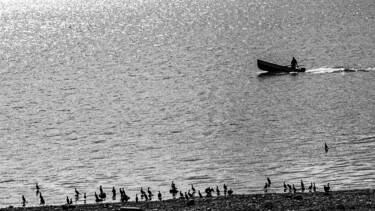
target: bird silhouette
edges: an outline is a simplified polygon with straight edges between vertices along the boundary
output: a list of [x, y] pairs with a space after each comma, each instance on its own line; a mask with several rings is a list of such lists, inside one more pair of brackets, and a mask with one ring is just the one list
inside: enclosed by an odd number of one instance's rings
[[286, 183], [285, 185], [285, 180], [283, 184], [284, 188], [284, 192], [286, 192], [287, 188]]
[[98, 203], [103, 201], [103, 199], [99, 198], [99, 197], [95, 191], [95, 202]]
[[324, 184], [324, 192], [327, 193], [328, 193], [330, 189], [329, 182], [326, 187]]
[[316, 187], [314, 182], [313, 184], [313, 188], [314, 194], [316, 191]]
[[191, 186], [192, 193], [193, 191], [195, 194], [196, 191], [194, 187], [193, 188], [193, 183]]
[[220, 196], [220, 191], [218, 187], [219, 186], [216, 186], [216, 190], [217, 196]]
[[26, 206], [27, 202], [28, 203], [25, 198], [23, 194], [22, 197], [22, 203], [21, 203], [23, 207]]
[[102, 200], [105, 200], [106, 196], [106, 194], [103, 190], [101, 185], [100, 187], [100, 191], [99, 196]]
[[162, 200], [162, 196], [160, 190], [158, 193], [158, 198], [160, 202]]
[[69, 206], [70, 202], [69, 204], [70, 200], [69, 202], [69, 197], [67, 195], [66, 200], [66, 202]]
[[136, 195], [136, 202], [137, 204], [139, 200], [137, 194]]
[[293, 183], [293, 193], [296, 193], [297, 189], [295, 187]]
[[313, 191], [312, 190], [313, 185], [311, 181], [311, 184], [308, 188], [309, 192]]
[[40, 205], [45, 205], [45, 201], [43, 197], [41, 192], [39, 193], [40, 197]]
[[200, 190], [198, 190], [198, 194], [200, 198], [202, 198], [202, 194], [201, 194]]
[[[116, 200], [116, 191], [115, 187], [113, 187], [112, 192], [112, 199], [115, 200]], [[120, 188], [120, 190], [121, 190], [121, 189]]]
[[76, 187], [75, 189], [76, 197], [78, 197], [80, 195], [79, 190], [78, 192]]
[[267, 177], [268, 185], [269, 188], [271, 185], [271, 181], [269, 177]]
[[301, 179], [301, 191], [304, 192], [305, 191], [305, 187], [303, 181]]
[[265, 183], [264, 190], [265, 193], [267, 193], [268, 189], [268, 183]]
[[325, 152], [327, 153], [329, 148], [326, 143], [325, 141]]
[[230, 188], [228, 191], [228, 195], [231, 196], [233, 194], [233, 190]]

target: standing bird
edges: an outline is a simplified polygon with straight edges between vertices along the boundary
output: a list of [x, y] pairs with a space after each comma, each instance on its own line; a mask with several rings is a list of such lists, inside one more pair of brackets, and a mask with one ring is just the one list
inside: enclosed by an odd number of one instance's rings
[[40, 191], [40, 205], [45, 205], [45, 201]]
[[267, 177], [268, 185], [269, 188], [271, 185], [271, 179], [270, 181], [269, 177]]
[[293, 183], [293, 193], [296, 193], [297, 190], [296, 189]]
[[292, 191], [293, 190], [291, 185], [289, 184], [287, 184], [287, 186], [289, 190], [290, 194]]
[[313, 191], [312, 190], [313, 185], [311, 181], [311, 184], [308, 188], [309, 192]]
[[326, 143], [325, 141], [325, 152], [327, 153], [329, 148]]
[[285, 185], [285, 180], [283, 185], [284, 187], [284, 192], [286, 192], [287, 188], [286, 183]]
[[74, 195], [78, 198], [80, 194], [79, 191], [78, 192], [76, 187], [75, 190], [76, 195]]
[[268, 183], [265, 183], [264, 190], [265, 193], [267, 193], [268, 189]]
[[202, 198], [202, 194], [201, 194], [200, 190], [198, 190], [198, 194], [200, 198]]
[[139, 200], [137, 194], [136, 195], [136, 202], [137, 204]]
[[66, 200], [67, 205], [71, 204], [69, 203], [70, 201], [69, 202], [69, 197], [67, 195]]
[[162, 200], [162, 196], [160, 190], [158, 193], [158, 198], [160, 202]]
[[227, 193], [227, 188], [226, 184], [223, 185], [224, 191], [224, 195], [228, 194]]
[[316, 191], [316, 187], [314, 182], [313, 184], [313, 188], [314, 194]]
[[99, 198], [96, 192], [95, 193], [95, 202], [98, 203], [103, 201], [103, 199]]
[[25, 198], [23, 194], [22, 197], [22, 203], [21, 203], [24, 208], [26, 205], [26, 203], [28, 203]]
[[220, 191], [218, 187], [219, 186], [216, 186], [216, 190], [217, 196], [220, 196]]
[[106, 194], [103, 190], [101, 185], [100, 187], [100, 191], [99, 196], [102, 200], [105, 200], [106, 196]]
[[326, 187], [324, 184], [324, 192], [327, 193], [328, 193], [330, 189], [329, 184], [329, 182]]
[[36, 183], [36, 195], [38, 195], [40, 191], [40, 188], [37, 182]]
[[196, 191], [194, 187], [193, 188], [193, 184], [192, 183], [191, 188], [193, 193], [197, 192]]
[[305, 191], [305, 187], [303, 181], [301, 179], [301, 191], [304, 192]]
[[233, 192], [234, 191], [230, 188], [228, 191], [228, 195], [231, 196]]
[[150, 187], [148, 187], [148, 194], [151, 201], [152, 196], [153, 196], [152, 192], [150, 191]]
[[[112, 192], [112, 199], [115, 200], [116, 200], [116, 191], [115, 187], [113, 187]], [[120, 188], [120, 190], [121, 190], [121, 189]]]

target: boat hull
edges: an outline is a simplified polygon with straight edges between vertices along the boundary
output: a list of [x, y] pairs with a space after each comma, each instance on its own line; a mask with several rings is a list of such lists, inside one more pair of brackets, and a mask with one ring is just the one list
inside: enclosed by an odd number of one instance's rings
[[271, 63], [261, 60], [258, 59], [257, 62], [258, 68], [264, 71], [266, 71], [272, 73], [282, 73], [299, 72], [304, 72], [307, 70], [304, 68], [292, 69], [292, 68], [287, 66], [283, 66]]

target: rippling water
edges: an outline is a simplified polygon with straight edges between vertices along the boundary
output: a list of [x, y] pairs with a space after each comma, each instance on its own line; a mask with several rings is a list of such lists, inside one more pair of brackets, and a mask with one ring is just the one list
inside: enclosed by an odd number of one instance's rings
[[[88, 194], [88, 203], [94, 202], [94, 192], [102, 185], [108, 196], [112, 187], [124, 187], [132, 201], [142, 187], [160, 191], [167, 199], [170, 182], [174, 180], [178, 188], [186, 191], [192, 183], [197, 189], [226, 184], [237, 193], [250, 193], [261, 192], [266, 177], [270, 177], [275, 185], [274, 191], [281, 191], [282, 182], [299, 184], [300, 180], [316, 182], [318, 188], [329, 181], [333, 189], [374, 188], [375, 158], [372, 153], [375, 146], [375, 47], [374, 43], [375, 5], [372, 0], [340, 1], [245, 0], [223, 1], [158, 0], [100, 1], [0, 0], [1, 41], [0, 46], [0, 174], [0, 206], [19, 205], [23, 194], [32, 206], [39, 203], [35, 193], [35, 182], [39, 183], [47, 204], [63, 204], [67, 195], [73, 197], [75, 188]], [[293, 55], [307, 68], [307, 72], [295, 76], [261, 74], [255, 63], [257, 58], [288, 65]], [[323, 152], [325, 141], [330, 146], [328, 153]]]

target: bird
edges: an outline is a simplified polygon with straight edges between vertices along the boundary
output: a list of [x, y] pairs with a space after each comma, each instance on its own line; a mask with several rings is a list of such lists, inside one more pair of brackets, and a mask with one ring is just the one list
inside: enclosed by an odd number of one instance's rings
[[313, 184], [313, 188], [314, 194], [316, 191], [316, 187], [314, 182]]
[[130, 198], [125, 192], [123, 188], [122, 190], [121, 197], [121, 202], [128, 202], [128, 201]]
[[180, 190], [179, 195], [180, 193], [180, 199], [184, 199], [184, 196]]
[[95, 202], [98, 203], [103, 201], [103, 199], [99, 198], [96, 192], [95, 193]]
[[324, 184], [324, 192], [327, 193], [328, 193], [330, 189], [329, 184], [329, 182], [326, 187]]
[[185, 191], [185, 199], [187, 199], [188, 201], [189, 197]]
[[217, 196], [220, 196], [220, 191], [218, 187], [219, 186], [216, 186], [216, 190]]
[[191, 186], [192, 192], [194, 192], [195, 194], [196, 191], [194, 187], [193, 188], [193, 183]]
[[160, 190], [158, 193], [158, 198], [160, 202], [162, 200], [162, 196]]
[[141, 198], [143, 198], [146, 194], [143, 190], [142, 186], [140, 191], [141, 193]]
[[223, 185], [224, 191], [224, 195], [228, 194], [227, 193], [227, 188], [226, 184]]
[[[112, 199], [115, 200], [116, 198], [116, 191], [115, 187], [113, 187], [112, 192]], [[121, 190], [121, 189], [120, 188], [120, 190]]]
[[86, 193], [84, 193], [84, 200], [86, 200]]
[[78, 197], [80, 195], [79, 190], [78, 192], [76, 187], [75, 189], [76, 197]]
[[36, 195], [38, 195], [40, 191], [40, 188], [37, 182], [36, 183]]
[[70, 205], [74, 204], [73, 203], [72, 197], [69, 202]]
[[271, 179], [270, 181], [269, 177], [267, 177], [268, 185], [269, 188], [271, 185]]
[[40, 197], [40, 205], [45, 205], [45, 201], [41, 193], [39, 193]]
[[230, 188], [228, 191], [228, 195], [231, 196], [233, 192], [234, 191]]
[[69, 202], [69, 197], [67, 195], [66, 200], [67, 205], [71, 204], [69, 203], [70, 201]]
[[290, 193], [292, 190], [292, 186], [289, 184], [287, 184], [287, 186], [289, 190]]
[[304, 184], [302, 180], [301, 181], [301, 191], [304, 192], [305, 190]]
[[198, 194], [200, 198], [202, 198], [202, 194], [201, 194], [200, 190], [198, 190]]
[[137, 204], [139, 200], [137, 194], [136, 195], [136, 202]]
[[188, 190], [188, 196], [191, 198], [195, 197], [194, 196], [191, 192], [190, 194], [190, 190]]
[[329, 148], [326, 143], [325, 141], [325, 152], [327, 153]]
[[25, 207], [26, 203], [28, 203], [25, 198], [23, 194], [22, 197], [22, 203], [21, 203], [23, 207], [24, 205]]
[[296, 193], [297, 190], [296, 189], [293, 183], [293, 193]]
[[104, 200], [105, 200], [106, 196], [106, 194], [103, 190], [101, 185], [100, 188], [100, 190], [99, 197]]
[[284, 187], [284, 192], [286, 192], [287, 188], [286, 183], [285, 185], [285, 180], [283, 185]]
[[148, 192], [150, 200], [153, 195], [151, 191], [150, 192], [150, 187], [148, 187]]
[[313, 185], [311, 181], [311, 184], [308, 188], [309, 192], [313, 191], [312, 190]]
[[265, 183], [264, 190], [265, 193], [267, 193], [268, 189], [268, 183]]

